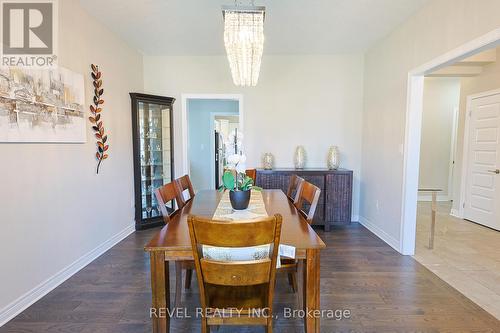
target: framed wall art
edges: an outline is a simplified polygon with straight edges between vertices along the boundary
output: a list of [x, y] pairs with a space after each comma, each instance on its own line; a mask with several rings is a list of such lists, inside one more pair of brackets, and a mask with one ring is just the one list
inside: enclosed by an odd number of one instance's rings
[[86, 142], [86, 121], [84, 113], [84, 79], [82, 75], [60, 67], [56, 69], [31, 69], [0, 67], [0, 142], [13, 142], [82, 143]]

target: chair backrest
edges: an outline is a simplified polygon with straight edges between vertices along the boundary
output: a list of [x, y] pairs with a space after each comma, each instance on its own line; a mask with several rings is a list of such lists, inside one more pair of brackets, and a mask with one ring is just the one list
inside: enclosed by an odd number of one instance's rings
[[[191, 181], [189, 175], [185, 175], [175, 180], [179, 192], [179, 196], [182, 203], [182, 205], [184, 205], [195, 196], [195, 195]], [[186, 199], [183, 192], [187, 190], [189, 194], [189, 199]]]
[[[208, 289], [213, 290], [213, 285], [224, 286], [220, 288], [236, 288], [248, 286], [264, 285], [263, 292], [268, 294], [263, 297], [267, 300], [265, 307], [272, 311], [273, 296], [274, 292], [277, 258], [281, 231], [282, 217], [278, 215], [257, 221], [216, 221], [194, 216], [188, 217], [188, 223], [193, 253], [199, 285], [202, 309], [211, 308], [217, 308], [217, 304], [211, 304], [211, 299]], [[241, 261], [221, 261], [203, 258], [203, 246], [208, 246], [228, 248], [236, 248], [249, 247], [269, 244], [269, 256], [260, 259]]]
[[253, 182], [253, 185], [255, 185], [256, 181], [256, 176], [257, 174], [256, 169], [247, 169], [245, 172], [248, 177], [252, 178]]
[[[170, 220], [170, 216], [183, 206], [176, 184], [173, 182], [166, 184], [159, 188], [155, 189], [154, 193], [156, 197], [157, 203], [163, 217], [165, 223], [168, 223]], [[166, 206], [170, 201], [171, 207]]]
[[[304, 181], [302, 185], [300, 190], [298, 199], [295, 205], [299, 211], [306, 219], [308, 223], [311, 223], [313, 220], [316, 208], [320, 197], [321, 191], [318, 187], [306, 181]], [[306, 203], [309, 207], [308, 212], [305, 212], [305, 207]]]
[[304, 183], [304, 179], [294, 174], [292, 174], [290, 180], [287, 192], [287, 196], [294, 204], [298, 201], [302, 184]]

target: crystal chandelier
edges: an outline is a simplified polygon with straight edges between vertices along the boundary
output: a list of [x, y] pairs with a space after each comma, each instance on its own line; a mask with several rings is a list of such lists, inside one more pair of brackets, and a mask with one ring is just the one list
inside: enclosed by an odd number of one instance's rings
[[238, 86], [257, 86], [263, 51], [264, 37], [264, 26], [265, 7], [259, 6], [222, 6], [224, 21], [224, 42], [231, 71], [234, 84]]

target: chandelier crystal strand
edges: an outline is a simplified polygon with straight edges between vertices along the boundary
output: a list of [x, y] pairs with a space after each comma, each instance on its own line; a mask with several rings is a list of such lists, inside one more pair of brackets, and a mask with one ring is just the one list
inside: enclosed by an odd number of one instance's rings
[[253, 11], [233, 9], [231, 10], [224, 10], [224, 41], [228, 59], [233, 79], [234, 84], [238, 86], [256, 86], [258, 81], [263, 50], [264, 38], [263, 26], [264, 20], [264, 10]]

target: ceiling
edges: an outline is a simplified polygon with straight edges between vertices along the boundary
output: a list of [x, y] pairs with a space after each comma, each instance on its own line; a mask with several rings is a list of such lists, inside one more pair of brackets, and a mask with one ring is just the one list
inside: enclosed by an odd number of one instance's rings
[[[323, 54], [357, 52], [365, 50], [378, 40], [384, 37], [414, 13], [429, 0], [256, 0], [254, 4], [266, 6], [265, 39], [265, 54]], [[92, 15], [132, 46], [147, 55], [211, 55], [224, 54], [223, 35], [223, 24], [221, 10], [221, 5], [232, 5], [233, 1], [221, 0], [80, 0], [81, 5]], [[243, 1], [242, 4], [249, 4], [251, 0]]]

